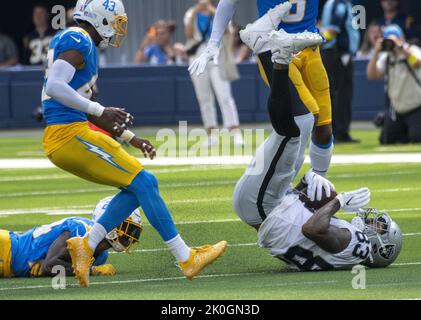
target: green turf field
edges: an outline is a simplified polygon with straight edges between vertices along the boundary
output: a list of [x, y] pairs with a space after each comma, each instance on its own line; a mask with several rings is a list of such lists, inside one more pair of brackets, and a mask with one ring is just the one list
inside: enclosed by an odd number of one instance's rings
[[[367, 154], [374, 153], [378, 154], [387, 153], [421, 153], [421, 144], [403, 145], [381, 146], [378, 141], [379, 133], [377, 130], [358, 130], [353, 132], [353, 137], [362, 140], [362, 143], [357, 145], [351, 144], [343, 144], [334, 146], [336, 154]], [[45, 158], [42, 145], [42, 132], [40, 131], [34, 134], [31, 132], [15, 138], [2, 138], [0, 133], [0, 158]], [[145, 131], [139, 130], [134, 130], [144, 138], [149, 139], [158, 149], [166, 140], [157, 142], [156, 135], [150, 130]], [[247, 137], [252, 143], [252, 148], [244, 148], [244, 154], [253, 154], [253, 150], [255, 150], [257, 138], [255, 136]], [[129, 152], [138, 156], [137, 150], [129, 149]], [[188, 142], [189, 147], [196, 143], [196, 139]], [[270, 135], [267, 130], [265, 136]]]
[[[92, 286], [88, 289], [79, 289], [74, 279], [68, 279], [69, 289], [56, 291], [51, 289], [51, 279], [0, 279], [0, 299], [226, 299], [395, 299], [421, 298], [421, 207], [419, 203], [421, 166], [417, 164], [389, 164], [385, 165], [344, 165], [332, 167], [329, 176], [340, 192], [366, 186], [372, 189], [372, 205], [380, 209], [388, 209], [391, 215], [400, 225], [405, 236], [401, 255], [394, 265], [384, 270], [367, 270], [367, 288], [363, 290], [352, 290], [351, 282], [354, 275], [347, 271], [308, 273], [288, 272], [283, 263], [270, 257], [264, 250], [257, 247], [255, 231], [238, 221], [231, 205], [231, 196], [236, 182], [243, 173], [243, 166], [202, 166], [154, 167], [148, 168], [157, 175], [162, 192], [185, 240], [193, 246], [227, 240], [230, 245], [225, 255], [193, 282], [185, 281], [154, 230], [146, 222], [140, 245], [133, 254], [112, 254], [110, 260], [118, 268], [118, 275], [111, 278], [91, 278]], [[36, 225], [49, 223], [68, 217], [73, 214], [86, 216], [100, 199], [113, 194], [113, 189], [88, 183], [56, 169], [30, 170], [2, 170], [0, 172], [0, 228], [18, 231], [26, 230]], [[35, 153], [41, 151], [39, 137], [31, 138], [0, 138], [0, 158], [35, 157]], [[337, 153], [367, 153], [382, 152], [375, 142], [377, 133], [360, 131], [354, 135], [365, 140], [360, 146], [338, 146]], [[402, 152], [421, 151], [420, 146], [395, 146], [387, 152]], [[352, 217], [341, 213], [339, 217], [347, 219]]]

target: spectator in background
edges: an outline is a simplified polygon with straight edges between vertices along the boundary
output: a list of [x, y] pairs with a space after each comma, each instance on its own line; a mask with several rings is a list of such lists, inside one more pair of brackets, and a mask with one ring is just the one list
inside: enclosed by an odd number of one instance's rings
[[3, 68], [15, 66], [18, 62], [18, 51], [16, 46], [12, 39], [8, 36], [4, 34], [0, 31], [0, 68]]
[[73, 7], [72, 7], [66, 10], [66, 27], [68, 28], [72, 27], [76, 27], [77, 25], [77, 24], [73, 17], [74, 15], [75, 8]]
[[384, 29], [384, 38], [378, 40], [372, 57], [367, 68], [368, 80], [386, 79], [386, 91], [388, 104], [383, 123], [383, 128], [380, 141], [383, 144], [405, 143], [412, 142], [421, 142], [421, 48], [417, 46], [408, 44], [405, 40], [404, 31], [397, 25], [390, 25]]
[[40, 5], [36, 5], [33, 10], [33, 23], [35, 28], [32, 32], [25, 36], [23, 43], [24, 53], [23, 64], [30, 65], [42, 65], [45, 61], [47, 57], [49, 44], [56, 32], [51, 28], [50, 23], [49, 11], [46, 6]]
[[[228, 32], [224, 38], [219, 61], [219, 66], [212, 62], [207, 65], [207, 71], [199, 76], [195, 75], [191, 75], [196, 94], [199, 104], [204, 125], [209, 134], [209, 138], [206, 145], [211, 146], [217, 144], [219, 140], [219, 136], [215, 135], [213, 129], [217, 129], [218, 125], [217, 112], [215, 104], [215, 96], [218, 101], [222, 114], [224, 125], [232, 134], [236, 145], [243, 145], [244, 141], [241, 132], [237, 107], [232, 93], [231, 82], [239, 78], [231, 48], [232, 44], [230, 41]], [[197, 5], [189, 9], [186, 13], [184, 19], [187, 42], [187, 51], [191, 62], [201, 55], [204, 50], [205, 50], [211, 34], [214, 16], [217, 9], [213, 5], [211, 0], [198, 0]]]
[[381, 27], [386, 26], [394, 24], [399, 26], [405, 32], [406, 38], [413, 42], [419, 42], [420, 38], [420, 34], [417, 34], [417, 29], [414, 18], [408, 15], [403, 12], [403, 0], [381, 0], [381, 4], [384, 14], [385, 15], [375, 20]]
[[234, 36], [232, 48], [234, 57], [237, 64], [248, 61], [252, 58], [253, 53], [251, 49], [246, 45], [245, 45], [241, 39], [240, 34], [240, 30], [244, 28], [241, 27], [236, 25], [232, 27], [233, 29], [233, 36]]
[[161, 65], [166, 65], [175, 63], [176, 59], [176, 53], [172, 41], [172, 37], [176, 29], [176, 24], [172, 21], [164, 21], [162, 20], [150, 27], [145, 38], [139, 48], [136, 55], [136, 63], [142, 64]]
[[332, 106], [333, 132], [336, 143], [358, 143], [359, 141], [352, 138], [350, 134], [350, 126], [352, 118], [353, 76], [353, 57], [358, 51], [360, 40], [360, 35], [359, 30], [355, 30], [352, 25], [353, 13], [351, 0], [328, 0], [323, 8], [322, 27], [323, 36], [326, 38], [327, 42], [322, 49], [322, 57], [329, 76], [331, 90]]
[[369, 25], [365, 33], [362, 45], [360, 49], [357, 54], [358, 59], [370, 60], [370, 59], [373, 54], [375, 50], [375, 47], [379, 39], [381, 39], [383, 35], [382, 34], [382, 30], [380, 25], [375, 21], [374, 21], [369, 24]]

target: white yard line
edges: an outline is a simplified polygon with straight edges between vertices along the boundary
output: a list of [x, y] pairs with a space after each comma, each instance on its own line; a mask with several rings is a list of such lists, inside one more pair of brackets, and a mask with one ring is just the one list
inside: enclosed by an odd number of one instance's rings
[[[100, 285], [120, 284], [135, 283], [160, 282], [169, 281], [186, 280], [186, 277], [168, 277], [166, 278], [156, 278], [138, 279], [117, 281], [113, 281], [93, 282], [90, 283], [91, 286]], [[258, 273], [241, 273], [223, 274], [205, 275], [196, 277], [196, 279], [221, 278], [230, 277], [247, 276], [256, 275], [269, 274], [271, 273], [260, 272]], [[51, 285], [40, 285], [36, 286], [19, 286], [8, 288], [0, 288], [0, 291], [6, 291], [23, 290], [32, 289], [51, 288]], [[80, 287], [75, 284], [73, 285], [68, 285], [68, 287]]]
[[[129, 280], [113, 281], [91, 282], [90, 285], [93, 286], [97, 286], [117, 284], [147, 283], [161, 282], [172, 281], [186, 281], [185, 277], [167, 277], [165, 278], [157, 278], [135, 279]], [[281, 273], [267, 272], [258, 272], [254, 273], [234, 273], [207, 275], [199, 276], [195, 279], [213, 279], [218, 278], [241, 277], [245, 277], [265, 275], [270, 275], [279, 274]], [[330, 284], [340, 282], [337, 280], [329, 280], [327, 281], [319, 281], [297, 282], [286, 282], [281, 284], [277, 283], [276, 286], [298, 286], [302, 285], [307, 286], [311, 286], [319, 284], [321, 285], [326, 284]], [[4, 288], [0, 288], [0, 292], [5, 291], [29, 290], [46, 289], [52, 289], [51, 285], [38, 285], [34, 286], [19, 286]], [[410, 262], [408, 263], [402, 263], [392, 264], [395, 266], [402, 266], [421, 265], [421, 262]], [[77, 283], [76, 284], [68, 285], [68, 287], [78, 287]]]
[[[61, 215], [84, 215], [91, 214], [94, 206], [90, 205], [83, 205], [79, 206], [68, 206], [60, 208], [60, 207], [31, 208], [24, 208], [12, 209], [0, 210], [0, 217], [5, 216], [39, 214], [44, 214], [52, 216]], [[230, 202], [233, 200], [229, 197], [222, 197], [218, 198], [189, 199], [167, 201], [167, 204], [179, 204], [202, 203], [225, 202]], [[399, 208], [397, 209], [382, 209], [385, 211], [392, 213], [419, 212], [421, 212], [421, 208]], [[178, 224], [197, 223], [204, 223], [208, 221], [212, 222], [213, 221], [232, 221], [230, 220], [205, 220], [207, 221], [185, 222], [181, 222]], [[352, 215], [352, 213], [340, 212], [337, 216], [344, 215]], [[86, 191], [75, 192], [78, 193], [83, 193]], [[234, 219], [234, 221], [241, 221], [238, 219]], [[65, 192], [70, 194], [72, 192]]]
[[[169, 166], [192, 165], [248, 165], [252, 159], [252, 156], [221, 156], [219, 157], [169, 157], [159, 158], [152, 161], [147, 159], [138, 159], [144, 164], [148, 166]], [[421, 153], [387, 153], [383, 154], [371, 154], [349, 155], [335, 155], [332, 160], [332, 164], [377, 164], [382, 163], [386, 164], [395, 163], [421, 163]], [[47, 159], [39, 159], [34, 158], [30, 159], [0, 159], [0, 169], [23, 169], [28, 168], [37, 169], [54, 168], [55, 166]], [[306, 163], [309, 163], [309, 157], [306, 158]]]
[[[168, 248], [153, 248], [149, 249], [140, 249], [132, 251], [132, 253], [146, 253], [163, 252], [168, 251]], [[234, 248], [251, 247], [258, 247], [258, 245], [255, 241], [254, 243], [244, 243], [232, 244], [228, 244], [228, 247]], [[403, 234], [403, 236], [420, 236], [421, 234], [421, 233], [406, 233], [408, 234]], [[108, 253], [113, 254], [118, 254], [117, 252], [111, 251]], [[394, 264], [397, 265], [409, 265], [407, 264]], [[418, 264], [418, 261], [417, 263], [411, 263], [414, 264]], [[420, 265], [421, 263], [421, 262], [419, 262]]]
[[[18, 197], [35, 196], [58, 195], [71, 195], [77, 193], [88, 193], [113, 192], [117, 192], [117, 188], [107, 187], [100, 187], [102, 188], [79, 189], [75, 189], [47, 191], [35, 191], [23, 192], [1, 193], [2, 197], [9, 198]], [[212, 181], [195, 182], [179, 183], [164, 183], [160, 184], [160, 189], [169, 188], [180, 188], [203, 187], [221, 186], [228, 185], [235, 185], [238, 180], [214, 180]]]
[[[197, 165], [195, 166], [190, 166], [182, 168], [174, 168], [158, 169], [150, 170], [155, 174], [159, 175], [166, 174], [170, 174], [188, 172], [195, 172], [223, 170], [233, 170], [244, 169], [243, 165], [235, 165], [229, 166], [225, 165], [221, 166], [209, 165]], [[19, 176], [20, 177], [12, 176], [6, 176], [0, 177], [0, 182], [14, 182], [37, 181], [62, 180], [69, 179], [80, 179], [74, 176], [63, 174], [45, 174], [47, 175]], [[416, 174], [420, 171], [410, 170], [406, 171], [393, 171], [369, 173], [331, 174], [328, 176], [332, 179], [352, 179], [362, 177], [375, 177], [403, 175], [407, 175]]]
[[[116, 192], [117, 189], [109, 187], [104, 187], [100, 188], [80, 189], [45, 191], [32, 191], [24, 192], [2, 193], [2, 196], [6, 198], [20, 197], [35, 196], [58, 195], [68, 195], [84, 193], [89, 193], [112, 192]], [[164, 183], [160, 184], [160, 189], [171, 188], [181, 188], [204, 187], [221, 186], [228, 185], [232, 185], [234, 186], [237, 182], [237, 180], [214, 180], [212, 181], [197, 182], [175, 183]], [[381, 189], [376, 189], [370, 191], [373, 193], [385, 193], [406, 192], [421, 191], [421, 186], [416, 188], [403, 188]]]

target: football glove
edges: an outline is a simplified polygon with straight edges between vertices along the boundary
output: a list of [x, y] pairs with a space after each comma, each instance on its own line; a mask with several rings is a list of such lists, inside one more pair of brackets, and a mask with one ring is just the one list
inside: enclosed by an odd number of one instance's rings
[[38, 277], [42, 277], [44, 274], [41, 263], [37, 262], [32, 265], [30, 272], [30, 276], [34, 278]]
[[105, 265], [97, 266], [93, 266], [92, 269], [92, 275], [95, 276], [114, 276], [116, 273], [117, 272], [115, 268], [112, 264], [103, 264]]
[[307, 190], [307, 195], [311, 201], [322, 201], [323, 191], [325, 189], [326, 197], [330, 198], [331, 194], [335, 189], [334, 185], [330, 181], [323, 177], [317, 174], [311, 170], [307, 172], [304, 178], [304, 182], [308, 185]]
[[346, 192], [339, 194], [336, 198], [340, 202], [341, 208], [342, 209], [348, 212], [356, 212], [360, 209], [368, 205], [370, 201], [371, 195], [370, 190], [367, 188], [363, 188], [358, 190], [350, 192]]
[[188, 69], [191, 75], [195, 74], [198, 76], [204, 72], [206, 67], [211, 60], [217, 65], [218, 65], [219, 56], [220, 52], [220, 48], [215, 44], [209, 43], [206, 49], [201, 55], [201, 56], [194, 61], [192, 63]]

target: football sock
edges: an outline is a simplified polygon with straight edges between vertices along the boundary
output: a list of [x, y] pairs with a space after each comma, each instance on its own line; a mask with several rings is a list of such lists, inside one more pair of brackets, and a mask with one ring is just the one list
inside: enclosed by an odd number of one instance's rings
[[316, 173], [324, 177], [326, 176], [329, 169], [333, 153], [334, 147], [334, 140], [332, 135], [331, 140], [328, 144], [323, 145], [317, 144], [313, 141], [310, 144], [310, 154], [312, 170]]
[[164, 241], [169, 241], [178, 236], [178, 232], [168, 209], [159, 193], [158, 186], [158, 182], [155, 176], [146, 170], [144, 170], [136, 176], [132, 183], [132, 184], [126, 189], [136, 195], [139, 204], [151, 224], [158, 232]]
[[179, 234], [175, 238], [169, 241], [165, 242], [168, 247], [170, 251], [176, 259], [177, 261], [181, 262], [185, 262], [189, 260], [191, 251], [189, 247], [186, 244]]
[[300, 131], [294, 119], [293, 113], [289, 83], [289, 68], [283, 69], [274, 69], [271, 86], [271, 92], [268, 103], [268, 107], [270, 118], [274, 129], [280, 136], [297, 137], [300, 135]]
[[97, 222], [94, 225], [91, 229], [88, 234], [88, 244], [90, 248], [94, 253], [98, 245], [106, 236], [108, 234], [106, 230], [101, 224]]

